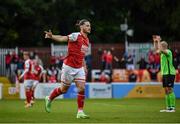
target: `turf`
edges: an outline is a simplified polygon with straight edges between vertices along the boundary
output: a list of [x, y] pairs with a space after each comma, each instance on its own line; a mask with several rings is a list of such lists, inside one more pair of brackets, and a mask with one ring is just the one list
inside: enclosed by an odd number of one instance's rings
[[176, 123], [180, 122], [180, 99], [177, 100], [176, 104], [177, 104], [175, 113], [161, 113], [158, 111], [164, 107], [164, 99], [96, 99], [86, 100], [85, 111], [89, 116], [90, 114], [90, 119], [76, 119], [76, 115], [77, 107], [75, 99], [67, 100], [61, 99], [63, 100], [57, 100], [53, 102], [52, 107], [52, 113], [46, 113], [44, 109], [44, 100], [38, 100], [32, 108], [26, 109], [24, 107], [24, 101], [20, 100], [0, 100], [0, 123], [10, 123], [14, 122], [19, 123], [128, 123], [148, 123], [146, 122], [153, 123]]

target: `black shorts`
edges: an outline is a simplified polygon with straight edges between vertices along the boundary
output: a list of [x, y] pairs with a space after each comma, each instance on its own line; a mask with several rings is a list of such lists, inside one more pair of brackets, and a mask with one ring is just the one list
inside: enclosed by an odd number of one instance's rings
[[163, 83], [163, 87], [172, 87], [173, 89], [174, 85], [175, 75], [163, 75], [163, 80], [162, 78]]

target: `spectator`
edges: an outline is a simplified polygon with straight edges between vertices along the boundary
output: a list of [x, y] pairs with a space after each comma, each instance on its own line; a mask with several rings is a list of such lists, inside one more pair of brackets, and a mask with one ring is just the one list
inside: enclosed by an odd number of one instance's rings
[[104, 70], [106, 66], [106, 62], [107, 50], [104, 50], [101, 57], [102, 69], [103, 70]]
[[52, 67], [51, 65], [50, 70], [49, 68], [47, 72], [48, 78], [48, 82], [51, 83], [56, 83], [57, 81], [57, 76], [58, 72], [53, 65]]
[[129, 77], [128, 78], [129, 82], [136, 82], [137, 80], [137, 76], [133, 70], [130, 70], [129, 73]]
[[85, 59], [88, 71], [87, 76], [87, 81], [91, 81], [91, 77], [92, 63], [92, 58], [91, 54], [90, 54], [86, 56]]
[[110, 49], [107, 53], [106, 58], [106, 65], [105, 69], [112, 70], [112, 67], [113, 55], [112, 56]]
[[122, 60], [121, 58], [119, 65], [120, 63], [120, 69], [126, 69], [126, 61], [124, 57], [122, 57]]
[[13, 79], [15, 76], [15, 71], [17, 68], [17, 64], [19, 59], [17, 54], [16, 54], [14, 50], [11, 55], [11, 65], [10, 63], [11, 69], [11, 81], [14, 82], [14, 79]]
[[127, 59], [127, 62], [126, 66], [128, 67], [125, 67], [129, 70], [134, 70], [135, 66], [134, 68], [134, 60], [132, 55], [129, 55]]
[[174, 53], [173, 51], [173, 64], [175, 68], [176, 69], [177, 69], [180, 63], [180, 52], [179, 54], [178, 49], [175, 49]]
[[51, 55], [50, 64], [51, 65], [55, 66], [56, 62], [56, 58], [54, 55], [52, 57]]
[[20, 51], [18, 55], [19, 60], [18, 61], [17, 66], [17, 70], [23, 71], [24, 69], [24, 62], [23, 55], [23, 51]]
[[147, 68], [147, 64], [149, 63], [146, 62], [144, 57], [140, 57], [142, 58], [136, 63], [139, 65], [139, 69], [146, 69]]
[[178, 49], [176, 49], [177, 53], [177, 58], [178, 68], [180, 65], [180, 51], [179, 53]]
[[176, 76], [175, 80], [176, 82], [180, 82], [180, 67], [176, 72]]
[[19, 57], [19, 60], [17, 64], [17, 70], [23, 70], [24, 68], [24, 61], [22, 57]]
[[9, 52], [5, 55], [5, 59], [6, 69], [6, 76], [9, 77], [10, 77], [10, 72], [11, 74], [10, 68], [11, 60], [11, 56]]
[[109, 76], [103, 71], [102, 70], [100, 77], [99, 78], [99, 82], [103, 82], [108, 83], [110, 80]]

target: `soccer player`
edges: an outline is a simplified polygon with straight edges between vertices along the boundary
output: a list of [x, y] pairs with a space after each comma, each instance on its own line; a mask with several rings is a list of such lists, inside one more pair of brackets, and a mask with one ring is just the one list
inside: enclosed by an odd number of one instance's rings
[[166, 109], [164, 110], [160, 110], [160, 112], [175, 112], [175, 100], [176, 98], [173, 90], [175, 77], [176, 71], [173, 65], [173, 58], [171, 50], [168, 49], [168, 45], [166, 41], [161, 41], [161, 37], [157, 35], [153, 35], [154, 46], [158, 53], [160, 53], [161, 62], [160, 63], [161, 67], [161, 71], [162, 77], [163, 87], [165, 91], [165, 97], [166, 105]]
[[34, 80], [33, 85], [31, 88], [31, 104], [32, 104], [36, 103], [33, 101], [35, 100], [34, 93], [35, 89], [37, 85], [38, 84], [43, 72], [43, 68], [36, 59], [35, 61], [34, 59], [34, 64], [33, 62], [34, 66], [34, 74], [33, 72], [34, 76]]
[[26, 103], [25, 108], [27, 108], [31, 107], [31, 100], [32, 94], [31, 90], [34, 82], [34, 73], [33, 75], [34, 71], [34, 68], [33, 61], [30, 59], [29, 52], [24, 52], [23, 55], [24, 61], [25, 59], [24, 68], [24, 72], [20, 75], [19, 80], [20, 80], [24, 77], [25, 94], [26, 98]]
[[69, 88], [71, 84], [71, 82], [75, 82], [76, 85], [78, 89], [77, 102], [78, 106], [78, 110], [76, 118], [88, 118], [90, 117], [83, 112], [83, 111], [85, 95], [85, 84], [86, 76], [85, 71], [87, 71], [86, 69], [86, 65], [84, 60], [85, 54], [88, 51], [89, 43], [88, 35], [91, 31], [91, 25], [89, 21], [85, 19], [83, 19], [79, 21], [78, 25], [80, 29], [80, 32], [73, 33], [67, 36], [55, 35], [53, 35], [51, 31], [47, 32], [46, 30], [45, 33], [45, 38], [49, 38], [54, 40], [58, 42], [62, 42], [67, 41], [68, 43], [68, 54], [63, 63], [62, 70], [61, 80], [62, 82], [60, 87], [54, 89], [50, 95], [45, 98], [45, 102], [46, 102], [45, 108], [47, 112], [50, 112], [51, 104], [54, 99], [55, 98], [60, 95], [66, 93]]

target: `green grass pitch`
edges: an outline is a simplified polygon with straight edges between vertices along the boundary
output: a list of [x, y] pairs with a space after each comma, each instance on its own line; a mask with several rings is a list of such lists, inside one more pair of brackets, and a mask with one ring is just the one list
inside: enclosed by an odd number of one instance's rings
[[77, 105], [75, 99], [64, 99], [60, 100], [55, 100], [52, 105], [52, 113], [46, 113], [44, 109], [44, 100], [37, 100], [35, 104], [32, 108], [26, 109], [24, 107], [24, 101], [20, 100], [0, 100], [0, 123], [14, 123], [12, 122], [21, 123], [127, 123], [125, 122], [132, 123], [148, 123], [146, 122], [153, 123], [169, 123], [176, 123], [180, 122], [180, 99], [177, 99], [176, 104], [176, 113], [160, 113], [159, 110], [164, 108], [164, 99], [87, 99], [85, 105], [85, 112], [90, 115], [90, 119], [76, 119]]

